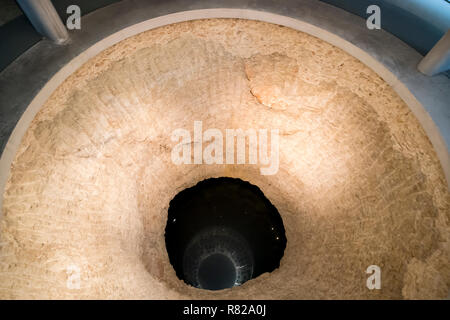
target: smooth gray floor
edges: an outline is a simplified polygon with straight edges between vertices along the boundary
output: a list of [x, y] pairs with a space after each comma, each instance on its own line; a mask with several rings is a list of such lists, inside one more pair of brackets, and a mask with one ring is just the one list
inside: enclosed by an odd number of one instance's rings
[[389, 69], [414, 95], [425, 108], [439, 129], [448, 149], [450, 145], [450, 79], [444, 76], [427, 77], [418, 72], [416, 67], [422, 58], [420, 54], [387, 32], [380, 30], [372, 31], [367, 29], [365, 20], [340, 9], [315, 0], [293, 0], [279, 1], [263, 0], [259, 1], [251, 0], [211, 0], [207, 1], [193, 0], [156, 1], [136, 0], [125, 0], [93, 12], [83, 17], [81, 30], [70, 31], [71, 40], [68, 45], [58, 46], [47, 40], [40, 41], [0, 73], [0, 152], [2, 152], [13, 129], [26, 108], [34, 97], [52, 76], [72, 59], [98, 41], [124, 28], [155, 17], [177, 12], [197, 9], [220, 8], [231, 8], [250, 9], [278, 14], [301, 20], [334, 33], [365, 51]]

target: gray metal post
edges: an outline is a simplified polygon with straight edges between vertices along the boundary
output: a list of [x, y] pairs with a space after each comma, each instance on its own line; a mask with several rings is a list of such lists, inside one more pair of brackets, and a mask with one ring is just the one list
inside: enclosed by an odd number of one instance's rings
[[435, 75], [441, 72], [444, 72], [450, 69], [450, 29], [438, 42], [426, 56], [421, 61], [418, 66], [419, 71], [429, 76]]
[[44, 36], [58, 44], [61, 44], [65, 42], [70, 38], [65, 27], [50, 0], [17, 0], [17, 1], [24, 12], [37, 31]]

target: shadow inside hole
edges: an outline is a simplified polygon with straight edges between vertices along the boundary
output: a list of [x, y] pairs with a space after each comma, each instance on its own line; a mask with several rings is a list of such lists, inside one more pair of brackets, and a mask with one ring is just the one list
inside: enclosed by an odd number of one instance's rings
[[176, 272], [177, 276], [188, 284], [198, 288], [210, 290], [219, 290], [239, 285], [266, 272], [271, 272], [279, 267], [286, 245], [285, 231], [281, 217], [276, 209], [264, 195], [258, 187], [239, 179], [229, 178], [212, 178], [200, 182], [192, 188], [185, 189], [176, 195], [170, 203], [165, 233], [166, 246], [170, 261]]
[[203, 259], [199, 267], [198, 274], [198, 281], [201, 288], [212, 290], [218, 290], [233, 287], [236, 281], [236, 269], [234, 264], [232, 260], [225, 255], [217, 253], [208, 256], [207, 258]]

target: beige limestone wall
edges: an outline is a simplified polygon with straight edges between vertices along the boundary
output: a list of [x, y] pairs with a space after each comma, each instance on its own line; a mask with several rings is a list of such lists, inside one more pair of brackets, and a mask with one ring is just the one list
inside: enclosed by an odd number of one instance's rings
[[[441, 167], [427, 137], [408, 107], [385, 82], [367, 67], [341, 50], [316, 38], [288, 28], [261, 22], [232, 19], [213, 19], [180, 23], [145, 32], [120, 42], [92, 59], [66, 80], [51, 96], [29, 127], [14, 161], [4, 195], [0, 240], [0, 298], [148, 298], [152, 299], [219, 298], [295, 299], [310, 298], [446, 298], [450, 285], [450, 237], [449, 219], [450, 197]], [[206, 178], [221, 176], [238, 177], [259, 186], [283, 216], [288, 243], [280, 268], [232, 289], [211, 293], [189, 287], [177, 278], [165, 251], [164, 230], [169, 202], [178, 192]], [[175, 143], [170, 139], [173, 129], [182, 128], [192, 131], [194, 120], [202, 120], [204, 129], [280, 129], [280, 171], [275, 175], [262, 177], [256, 165], [174, 165], [170, 155]], [[366, 268], [374, 263], [382, 269], [382, 289], [370, 291], [366, 286]], [[80, 270], [80, 289], [67, 288], [73, 266]]]

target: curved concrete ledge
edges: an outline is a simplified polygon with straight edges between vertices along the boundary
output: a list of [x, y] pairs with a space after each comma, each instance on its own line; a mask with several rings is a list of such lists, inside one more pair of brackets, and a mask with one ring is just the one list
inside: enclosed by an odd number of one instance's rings
[[443, 76], [429, 78], [422, 75], [417, 71], [416, 66], [422, 56], [393, 36], [383, 31], [371, 31], [366, 28], [364, 20], [334, 7], [311, 0], [298, 1], [285, 7], [271, 1], [263, 1], [256, 3], [250, 1], [228, 2], [229, 8], [213, 8], [224, 4], [211, 1], [206, 4], [199, 1], [172, 2], [156, 5], [143, 1], [130, 1], [121, 2], [97, 11], [83, 18], [81, 32], [72, 34], [72, 43], [59, 48], [46, 41], [40, 42], [17, 60], [0, 74], [0, 109], [2, 131], [0, 136], [1, 146], [5, 146], [0, 161], [0, 190], [4, 190], [10, 171], [10, 167], [22, 138], [33, 118], [54, 90], [71, 74], [89, 59], [105, 49], [124, 39], [144, 31], [166, 25], [184, 21], [209, 18], [237, 18], [263, 21], [289, 27], [313, 35], [342, 49], [358, 59], [378, 73], [386, 82], [390, 84], [411, 109], [420, 122], [432, 143], [440, 160], [448, 183], [450, 179], [450, 159], [447, 146], [450, 145], [450, 111], [448, 107], [448, 92], [450, 92], [450, 80]]

